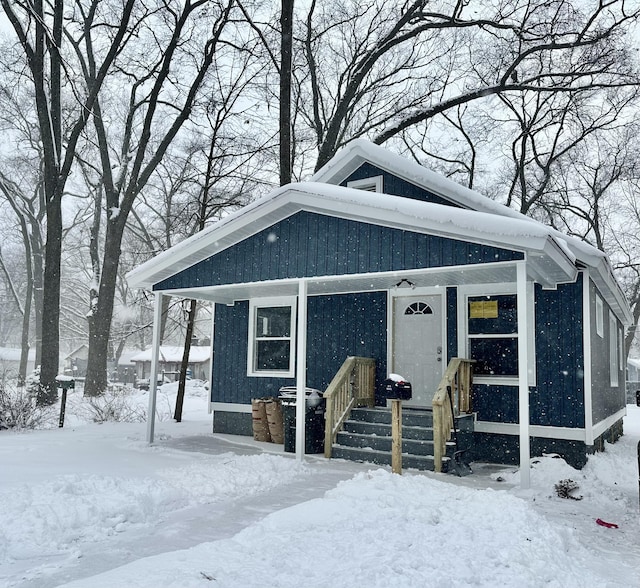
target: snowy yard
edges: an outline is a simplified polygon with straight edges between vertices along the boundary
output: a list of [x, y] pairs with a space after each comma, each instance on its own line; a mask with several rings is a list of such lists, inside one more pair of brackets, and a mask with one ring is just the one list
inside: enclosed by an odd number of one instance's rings
[[[475, 475], [464, 478], [407, 471], [401, 477], [374, 466], [310, 457], [301, 465], [280, 446], [255, 442], [251, 439], [211, 435], [204, 388], [191, 387], [185, 403], [184, 422], [177, 424], [167, 418], [156, 425], [157, 443], [150, 448], [145, 442], [145, 423], [96, 424], [83, 422], [80, 397], [72, 395], [64, 429], [0, 433], [0, 586], [44, 588], [63, 585], [76, 588], [251, 587], [434, 587], [481, 586], [578, 588], [640, 586], [640, 525], [636, 450], [640, 435], [640, 408], [629, 406], [623, 439], [592, 458], [582, 471], [573, 470], [562, 460], [549, 456], [532, 461], [531, 490], [519, 490], [516, 470], [477, 465]], [[582, 500], [561, 499], [553, 486], [569, 478], [579, 487], [570, 494]], [[175, 387], [166, 385], [166, 400], [159, 402], [167, 415], [175, 394]], [[596, 524], [596, 519], [617, 524], [617, 529]]]

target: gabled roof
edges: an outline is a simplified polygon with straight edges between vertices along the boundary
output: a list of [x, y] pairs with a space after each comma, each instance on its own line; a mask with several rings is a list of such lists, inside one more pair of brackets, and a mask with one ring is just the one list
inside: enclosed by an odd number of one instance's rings
[[[300, 211], [307, 211], [411, 231], [427, 233], [525, 252], [532, 277], [547, 288], [575, 280], [578, 263], [592, 269], [592, 277], [607, 300], [628, 323], [631, 319], [628, 305], [614, 277], [605, 254], [591, 246], [521, 214], [367, 141], [357, 140], [339, 153], [311, 179], [318, 181], [293, 184], [281, 187], [226, 217], [210, 227], [151, 259], [128, 274], [127, 279], [132, 287], [152, 289], [153, 285], [247, 238]], [[451, 207], [392, 195], [367, 192], [337, 185], [366, 161], [458, 205]]]
[[72, 359], [76, 357], [82, 353], [84, 353], [88, 352], [88, 345], [86, 344], [81, 344], [80, 346], [73, 350], [65, 356], [65, 360]]
[[[19, 362], [21, 358], [21, 348], [0, 347], [0, 361], [12, 361]], [[34, 362], [35, 358], [35, 349], [30, 349], [28, 353], [28, 361]]]
[[531, 221], [528, 217], [424, 167], [419, 164], [363, 139], [358, 139], [351, 142], [337, 153], [333, 158], [312, 176], [311, 181], [330, 184], [341, 184], [364, 163], [370, 163], [379, 168], [433, 193], [462, 208], [524, 220]]

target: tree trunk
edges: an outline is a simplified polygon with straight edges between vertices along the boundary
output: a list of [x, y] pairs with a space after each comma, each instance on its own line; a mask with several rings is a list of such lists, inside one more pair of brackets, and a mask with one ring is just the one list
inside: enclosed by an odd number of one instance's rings
[[27, 285], [23, 313], [21, 340], [21, 352], [19, 369], [18, 374], [18, 386], [23, 387], [26, 380], [28, 361], [29, 349], [29, 336], [30, 318], [33, 294], [33, 272], [31, 251], [29, 246], [28, 237], [25, 240], [25, 246], [29, 247], [26, 257], [27, 275]]
[[185, 393], [186, 379], [189, 357], [197, 312], [197, 301], [192, 299], [189, 307], [186, 331], [184, 348], [179, 377], [179, 383], [174, 414], [174, 418], [177, 422], [181, 422], [182, 418], [182, 413]]
[[112, 315], [113, 311], [118, 268], [121, 250], [121, 242], [124, 229], [124, 222], [119, 218], [108, 221], [104, 247], [102, 270], [98, 296], [89, 319], [89, 347], [91, 351], [88, 357], [84, 396], [97, 396], [103, 393], [107, 385], [107, 362]]
[[32, 226], [33, 276], [33, 295], [34, 311], [35, 333], [35, 367], [41, 366], [42, 358], [42, 343], [43, 289], [43, 281], [44, 277], [42, 241], [40, 231], [36, 236]]
[[279, 116], [280, 138], [279, 152], [280, 156], [280, 185], [291, 183], [292, 170], [291, 127], [291, 88], [292, 72], [293, 14], [294, 0], [282, 0], [281, 25], [281, 56], [280, 79], [280, 105]]
[[59, 368], [59, 323], [60, 301], [60, 269], [62, 234], [62, 222], [60, 204], [59, 200], [54, 197], [47, 205], [47, 238], [45, 252], [44, 282], [47, 286], [43, 292], [42, 325], [42, 358], [40, 374], [40, 384], [38, 396], [38, 404], [42, 405], [53, 404], [57, 399], [57, 387], [56, 378]]

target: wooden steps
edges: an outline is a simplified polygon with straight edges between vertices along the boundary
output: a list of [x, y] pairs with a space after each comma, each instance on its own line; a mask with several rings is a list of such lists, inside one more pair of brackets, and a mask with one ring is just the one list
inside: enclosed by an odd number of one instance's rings
[[[345, 421], [343, 430], [339, 432], [332, 450], [332, 457], [362, 462], [368, 462], [381, 465], [390, 465], [392, 440], [391, 435], [391, 411], [386, 408], [356, 408], [352, 410], [349, 419]], [[402, 468], [434, 471], [433, 447], [433, 416], [430, 410], [404, 408], [402, 412]], [[453, 439], [447, 445], [446, 455], [443, 459], [442, 472], [449, 471], [456, 447]], [[464, 439], [469, 440], [468, 434]]]

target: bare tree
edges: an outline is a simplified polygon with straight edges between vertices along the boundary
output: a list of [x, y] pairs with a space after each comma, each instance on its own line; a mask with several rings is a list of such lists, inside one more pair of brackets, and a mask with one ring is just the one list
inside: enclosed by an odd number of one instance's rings
[[40, 206], [41, 200], [40, 186], [36, 186], [34, 194], [26, 194], [17, 183], [11, 180], [0, 171], [0, 192], [9, 204], [17, 219], [20, 229], [24, 251], [24, 257], [26, 280], [26, 287], [24, 295], [21, 299], [13, 287], [17, 307], [22, 316], [21, 337], [21, 353], [18, 380], [19, 385], [23, 384], [26, 377], [29, 349], [30, 324], [32, 309], [32, 302], [35, 302], [36, 329], [36, 366], [40, 363], [41, 347], [39, 343], [42, 308], [43, 262], [44, 246], [42, 236], [42, 225], [44, 213], [44, 209]]
[[510, 92], [526, 90], [544, 93], [572, 91], [587, 87], [615, 87], [636, 83], [625, 54], [620, 32], [638, 15], [621, 2], [599, 3], [589, 12], [580, 11], [569, 0], [558, 0], [542, 3], [529, 0], [491, 4], [470, 2], [436, 6], [423, 0], [398, 4], [372, 0], [368, 2], [344, 3], [337, 7], [311, 2], [301, 41], [308, 73], [301, 89], [308, 94], [306, 118], [315, 135], [318, 148], [317, 168], [325, 164], [338, 148], [356, 137], [367, 135], [382, 143], [417, 125], [465, 104]]
[[[118, 11], [118, 20], [113, 22], [113, 12], [100, 10], [103, 5], [96, 0], [83, 7], [79, 2], [75, 5], [85, 17], [74, 32], [83, 35], [95, 26], [110, 27], [100, 51], [93, 53], [95, 75], [80, 88], [65, 58], [63, 45], [65, 4], [63, 0], [55, 0], [51, 7], [39, 0], [26, 4], [5, 0], [0, 0], [1, 4], [22, 49], [28, 73], [24, 80], [33, 86], [39, 136], [42, 146], [43, 188], [46, 217], [46, 237], [42, 326], [42, 355], [39, 402], [52, 403], [57, 397], [56, 376], [58, 372], [59, 354], [60, 270], [62, 243], [62, 200], [67, 181], [71, 173], [78, 142], [92, 112], [102, 85], [131, 31], [130, 20], [135, 4], [134, 0], [125, 0]], [[63, 100], [64, 85], [71, 85], [75, 101], [74, 106]]]
[[[145, 35], [153, 45], [140, 45], [139, 63], [145, 64], [132, 69], [124, 65], [121, 81], [130, 80], [127, 114], [122, 127], [120, 149], [114, 150], [99, 100], [94, 104], [93, 121], [100, 153], [101, 175], [107, 212], [103, 250], [99, 275], [98, 288], [90, 300], [89, 325], [89, 343], [90, 349], [85, 386], [85, 395], [99, 395], [106, 387], [106, 363], [122, 239], [129, 214], [136, 199], [147, 183], [185, 122], [189, 119], [211, 65], [222, 42], [222, 33], [229, 21], [233, 0], [217, 3], [196, 0], [180, 4], [164, 4], [158, 14], [160, 20], [150, 21]], [[93, 41], [85, 37], [83, 45], [76, 44], [75, 48], [86, 79], [91, 80], [95, 75], [92, 61]], [[211, 24], [203, 45], [191, 52], [190, 41], [203, 21]], [[186, 63], [186, 78], [180, 75]]]

